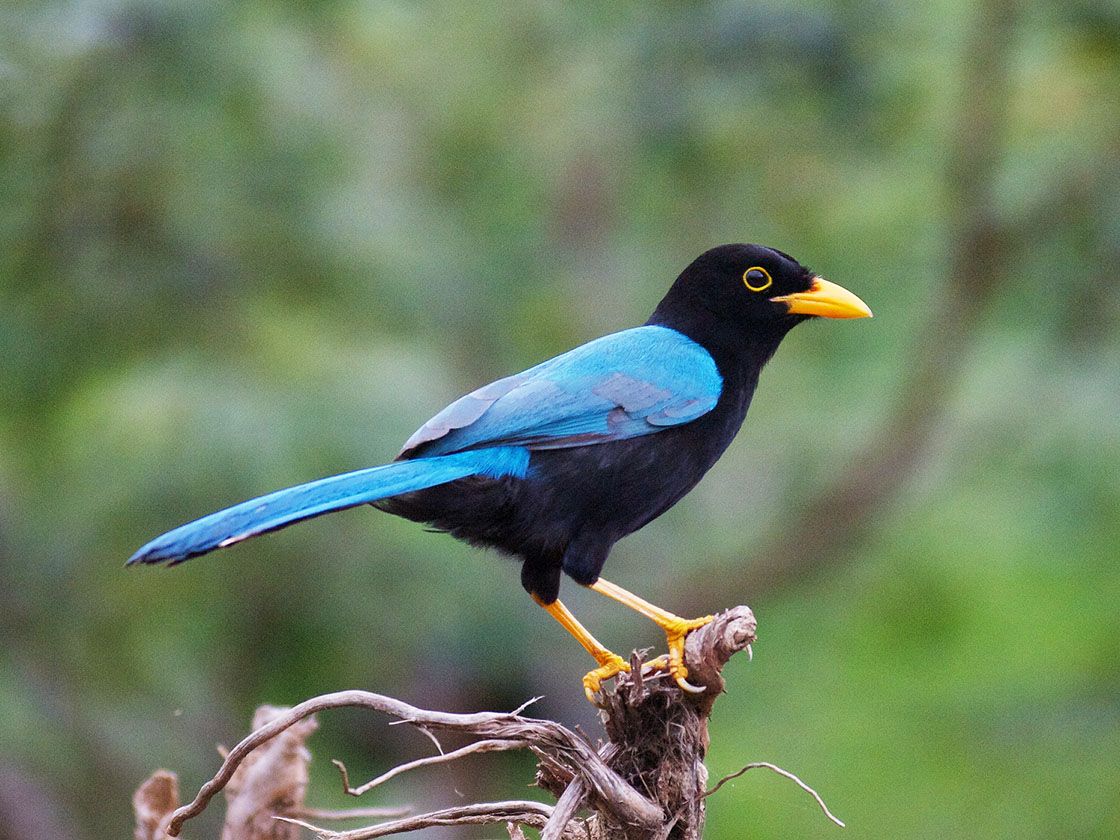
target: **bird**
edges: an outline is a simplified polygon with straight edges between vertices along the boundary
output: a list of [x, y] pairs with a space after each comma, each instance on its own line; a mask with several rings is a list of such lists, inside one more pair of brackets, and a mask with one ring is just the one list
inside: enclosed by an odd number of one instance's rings
[[705, 690], [689, 682], [683, 654], [686, 634], [712, 621], [712, 616], [686, 620], [601, 577], [601, 572], [614, 544], [658, 517], [690, 491], [724, 452], [743, 424], [762, 370], [788, 332], [799, 323], [816, 318], [849, 319], [871, 317], [871, 309], [855, 294], [813, 272], [783, 251], [756, 244], [728, 244], [708, 249], [684, 268], [643, 325], [600, 337], [519, 373], [496, 380], [456, 400], [421, 426], [390, 463], [313, 481], [246, 501], [176, 528], [140, 547], [127, 564], [174, 564], [324, 514], [366, 504], [520, 560], [522, 588], [589, 652], [598, 665], [583, 677], [584, 691], [592, 702], [605, 681], [630, 670], [628, 662], [599, 642], [559, 599], [562, 576], [633, 609], [660, 626], [669, 652], [647, 664], [668, 673], [685, 692]]

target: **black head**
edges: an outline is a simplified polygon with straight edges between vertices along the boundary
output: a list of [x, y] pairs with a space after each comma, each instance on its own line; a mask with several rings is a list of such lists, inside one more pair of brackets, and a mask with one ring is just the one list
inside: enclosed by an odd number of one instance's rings
[[710, 249], [698, 257], [682, 272], [650, 318], [649, 323], [667, 326], [679, 330], [710, 349], [720, 347], [730, 350], [751, 346], [768, 358], [782, 338], [796, 324], [813, 317], [846, 318], [870, 317], [871, 311], [858, 297], [839, 286], [823, 279], [784, 252], [755, 244], [729, 244]]

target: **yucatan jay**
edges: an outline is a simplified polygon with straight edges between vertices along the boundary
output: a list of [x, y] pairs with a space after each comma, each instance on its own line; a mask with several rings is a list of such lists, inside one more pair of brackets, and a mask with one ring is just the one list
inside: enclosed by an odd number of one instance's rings
[[453, 402], [411, 436], [393, 463], [315, 481], [250, 500], [176, 528], [142, 547], [128, 562], [173, 564], [312, 517], [364, 504], [429, 525], [475, 545], [492, 547], [522, 560], [521, 583], [528, 593], [586, 648], [599, 665], [583, 679], [589, 698], [605, 680], [630, 667], [589, 633], [558, 598], [562, 571], [579, 583], [631, 607], [660, 626], [667, 635], [669, 655], [654, 661], [690, 691], [683, 655], [685, 635], [712, 618], [682, 619], [599, 577], [613, 544], [663, 513], [689, 491], [722, 454], [742, 424], [763, 367], [791, 327], [812, 317], [869, 318], [870, 309], [854, 294], [818, 276], [781, 251], [757, 245], [730, 244], [704, 252], [681, 273], [645, 325], [602, 337], [515, 375], [495, 381]]

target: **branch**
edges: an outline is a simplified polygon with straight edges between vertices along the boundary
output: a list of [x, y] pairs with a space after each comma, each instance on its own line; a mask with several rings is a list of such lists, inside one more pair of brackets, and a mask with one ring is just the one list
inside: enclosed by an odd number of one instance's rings
[[[700, 695], [682, 692], [663, 672], [644, 672], [641, 654], [632, 655], [630, 671], [597, 696], [608, 740], [597, 749], [585, 737], [554, 722], [521, 716], [525, 705], [510, 713], [455, 714], [420, 709], [396, 699], [365, 691], [342, 691], [310, 699], [288, 710], [262, 706], [254, 720], [254, 731], [225, 755], [220, 769], [191, 802], [169, 814], [177, 799], [160, 794], [137, 840], [153, 840], [178, 834], [185, 822], [203, 811], [216, 793], [224, 789], [230, 802], [222, 840], [286, 840], [302, 827], [314, 832], [320, 840], [369, 840], [436, 826], [505, 824], [511, 840], [524, 839], [523, 825], [542, 830], [541, 840], [700, 840], [705, 817], [705, 800], [727, 780], [706, 791], [708, 775], [703, 763], [708, 745], [708, 717], [724, 686], [721, 670], [735, 653], [750, 649], [757, 627], [749, 607], [734, 607], [687, 637], [684, 654], [690, 680], [705, 687]], [[557, 797], [557, 805], [521, 800], [453, 806], [410, 817], [384, 809], [312, 810], [303, 806], [309, 756], [304, 741], [315, 728], [313, 714], [341, 707], [367, 708], [393, 717], [390, 725], [407, 723], [431, 738], [439, 753], [404, 762], [359, 787], [352, 787], [344, 763], [335, 760], [346, 794], [358, 796], [411, 769], [448, 763], [476, 754], [527, 748], [538, 757], [537, 785]], [[398, 818], [359, 829], [335, 831], [305, 821], [377, 816]], [[473, 742], [445, 753], [434, 733], [442, 730], [476, 738]], [[827, 816], [842, 826], [815, 792], [790, 773], [763, 761], [743, 768], [766, 767], [793, 780], [816, 798]], [[140, 790], [154, 789], [154, 780]]]
[[331, 760], [340, 773], [345, 794], [357, 797], [402, 773], [419, 767], [452, 761], [470, 754], [505, 751], [530, 747], [530, 742], [517, 739], [491, 739], [475, 742], [448, 753], [441, 752], [437, 755], [414, 760], [395, 767], [366, 783], [356, 788], [351, 787], [348, 772], [343, 762], [336, 760]]
[[546, 804], [532, 801], [509, 801], [505, 802], [484, 803], [455, 807], [364, 828], [342, 832], [327, 830], [299, 820], [282, 817], [277, 819], [311, 830], [321, 840], [368, 840], [436, 826], [477, 825], [512, 822], [539, 828], [544, 825], [553, 809]]
[[287, 815], [292, 818], [298, 818], [328, 820], [347, 820], [363, 818], [383, 818], [398, 817], [406, 815], [410, 809], [406, 807], [370, 807], [366, 808], [336, 809], [323, 809], [309, 808], [295, 809]]
[[574, 778], [560, 796], [547, 821], [542, 828], [540, 840], [560, 840], [570, 822], [574, 819], [586, 796], [586, 787], [580, 778]]
[[739, 770], [724, 777], [712, 788], [704, 793], [705, 798], [714, 794], [728, 782], [741, 776], [753, 769], [766, 768], [792, 781], [812, 796], [828, 818], [838, 826], [845, 827], [845, 823], [835, 816], [829, 809], [819, 794], [794, 774], [768, 762], [751, 762]]
[[168, 829], [169, 836], [178, 836], [184, 822], [202, 812], [215, 794], [227, 785], [239, 766], [253, 751], [304, 719], [324, 710], [345, 707], [368, 708], [391, 715], [403, 721], [420, 727], [489, 737], [493, 739], [529, 742], [553, 761], [585, 779], [598, 800], [607, 805], [622, 823], [646, 827], [661, 824], [661, 809], [629, 785], [604, 763], [593, 749], [580, 737], [555, 722], [522, 717], [511, 713], [486, 713], [460, 714], [423, 710], [393, 698], [365, 691], [352, 690], [332, 693], [308, 700], [279, 715], [253, 732], [229, 752], [217, 774], [202, 787], [193, 801], [175, 812]]

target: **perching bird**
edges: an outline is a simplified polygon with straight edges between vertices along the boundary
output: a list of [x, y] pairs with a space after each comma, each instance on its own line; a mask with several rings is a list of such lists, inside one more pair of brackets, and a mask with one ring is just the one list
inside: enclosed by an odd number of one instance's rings
[[393, 463], [314, 481], [247, 501], [177, 528], [143, 546], [128, 562], [173, 564], [318, 515], [364, 504], [435, 527], [474, 545], [492, 547], [522, 560], [521, 583], [531, 596], [585, 647], [599, 665], [583, 678], [590, 698], [604, 681], [630, 666], [596, 640], [558, 599], [561, 573], [640, 612], [666, 632], [669, 655], [656, 661], [686, 690], [699, 690], [689, 684], [683, 659], [684, 637], [712, 617], [687, 620], [651, 604], [599, 576], [613, 544], [663, 513], [694, 487], [731, 442], [743, 422], [762, 369], [790, 328], [811, 317], [866, 318], [872, 313], [856, 295], [815, 275], [784, 252], [757, 245], [733, 244], [710, 249], [684, 269], [645, 325], [599, 338], [522, 372], [493, 382], [453, 402], [410, 437]]

